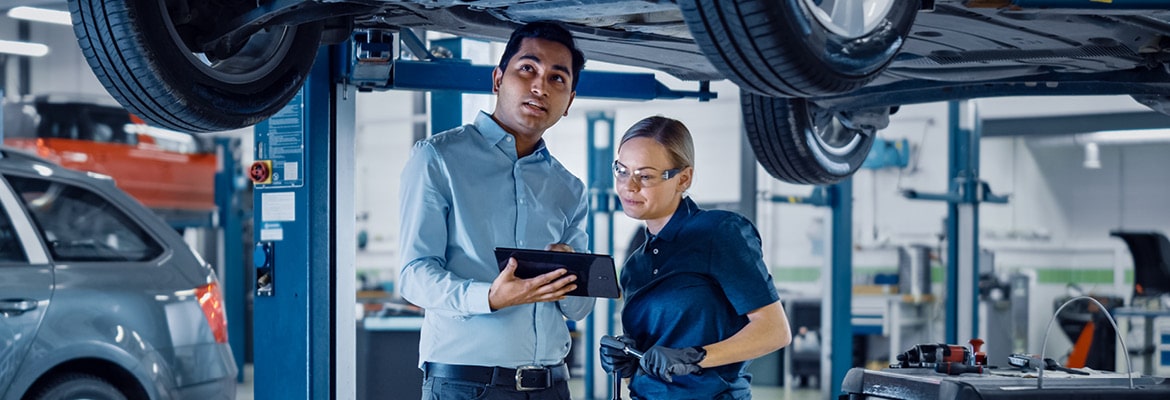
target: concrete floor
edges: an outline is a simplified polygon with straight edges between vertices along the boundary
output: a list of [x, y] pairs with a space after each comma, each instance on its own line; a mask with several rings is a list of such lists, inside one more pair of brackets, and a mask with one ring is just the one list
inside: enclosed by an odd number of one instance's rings
[[[791, 400], [808, 400], [821, 399], [822, 396], [819, 390], [805, 389], [800, 389], [787, 391], [782, 387], [763, 386], [753, 387], [753, 398], [757, 400], [776, 400], [780, 399]], [[252, 364], [246, 364], [244, 370], [244, 381], [238, 385], [237, 395], [236, 400], [254, 400], [252, 373]], [[581, 400], [592, 400], [582, 398], [584, 392], [582, 379], [572, 379], [570, 382], [570, 390], [574, 395], [574, 399]], [[399, 399], [376, 399], [379, 400], [401, 400]], [[610, 400], [608, 399], [591, 399], [594, 400]], [[623, 398], [629, 398], [623, 394]]]

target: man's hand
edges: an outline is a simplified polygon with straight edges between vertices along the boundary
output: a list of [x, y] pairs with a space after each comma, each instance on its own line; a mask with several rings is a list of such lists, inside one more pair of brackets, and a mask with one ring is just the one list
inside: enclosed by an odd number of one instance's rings
[[705, 357], [705, 351], [698, 347], [678, 349], [659, 346], [655, 346], [645, 352], [640, 364], [642, 370], [646, 371], [646, 373], [666, 382], [673, 382], [673, 376], [693, 374], [702, 370], [698, 365]]
[[509, 258], [508, 263], [493, 282], [489, 290], [489, 305], [493, 311], [511, 306], [532, 303], [558, 301], [564, 299], [567, 293], [576, 289], [578, 285], [571, 283], [577, 279], [575, 275], [567, 274], [567, 270], [562, 268], [528, 279], [520, 279], [514, 275], [518, 264], [514, 258]]
[[555, 243], [547, 246], [545, 250], [549, 251], [566, 252], [570, 253], [575, 252], [573, 248], [567, 244], [563, 243]]

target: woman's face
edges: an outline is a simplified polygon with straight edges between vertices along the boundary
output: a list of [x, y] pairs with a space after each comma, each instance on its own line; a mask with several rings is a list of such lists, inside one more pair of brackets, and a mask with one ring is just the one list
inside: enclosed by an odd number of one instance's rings
[[693, 169], [689, 167], [680, 170], [673, 164], [665, 147], [650, 138], [639, 137], [628, 140], [620, 146], [615, 164], [615, 186], [625, 214], [632, 218], [645, 221], [652, 233], [657, 233], [669, 220], [678, 206], [683, 192], [689, 188]]

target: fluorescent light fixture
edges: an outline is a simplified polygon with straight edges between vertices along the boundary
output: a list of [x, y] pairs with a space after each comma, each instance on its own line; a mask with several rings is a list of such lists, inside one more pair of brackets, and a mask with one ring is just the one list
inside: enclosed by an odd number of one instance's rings
[[62, 25], [72, 25], [71, 18], [69, 12], [24, 6], [20, 6], [12, 8], [8, 11], [7, 15], [12, 18], [39, 22], [43, 22]]
[[1091, 142], [1099, 144], [1135, 144], [1157, 142], [1170, 142], [1170, 129], [1147, 129], [1143, 130], [1131, 130], [1103, 131], [1077, 135], [1077, 141], [1083, 143]]
[[0, 40], [0, 53], [3, 53], [26, 56], [39, 57], [46, 55], [49, 51], [49, 47], [43, 44], [26, 42]]
[[1089, 142], [1084, 145], [1085, 160], [1084, 158], [1083, 167], [1087, 169], [1101, 169], [1101, 164], [1099, 156], [1099, 148], [1097, 143], [1093, 142]]

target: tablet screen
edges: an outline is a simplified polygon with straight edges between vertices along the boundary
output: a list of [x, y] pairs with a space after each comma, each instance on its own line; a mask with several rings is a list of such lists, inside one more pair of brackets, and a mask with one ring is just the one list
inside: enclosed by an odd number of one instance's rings
[[500, 270], [506, 267], [508, 258], [516, 258], [518, 263], [516, 277], [523, 279], [528, 279], [563, 267], [576, 277], [577, 288], [567, 294], [571, 296], [618, 298], [620, 295], [614, 262], [611, 256], [602, 254], [561, 252], [541, 250], [506, 248], [496, 248], [495, 253]]

